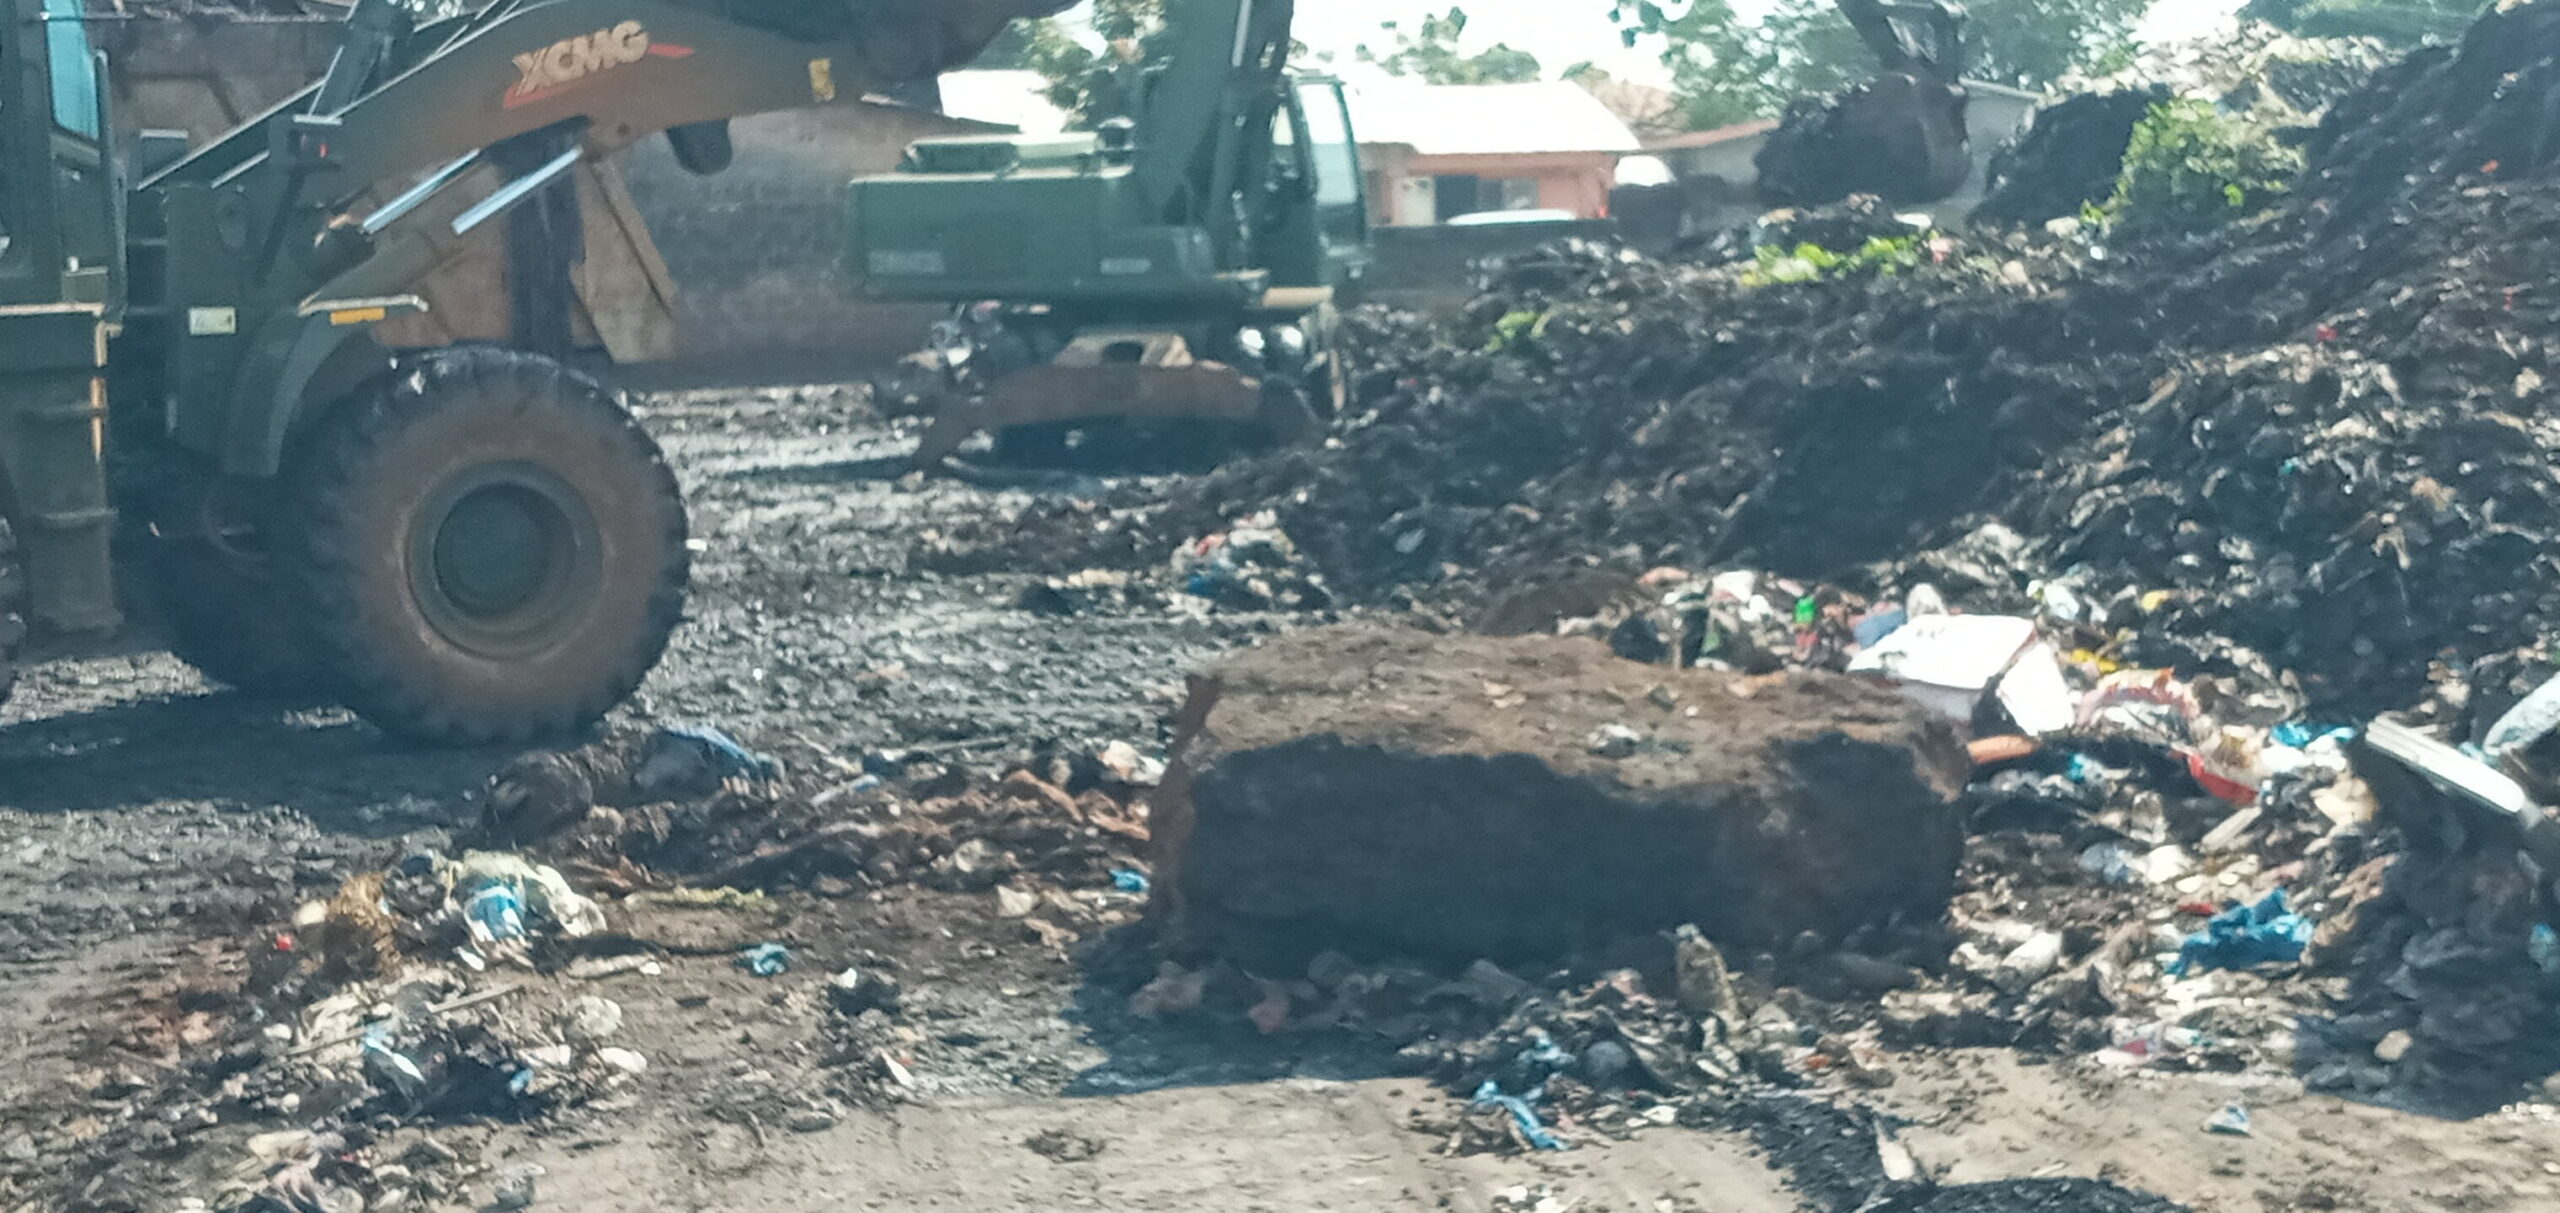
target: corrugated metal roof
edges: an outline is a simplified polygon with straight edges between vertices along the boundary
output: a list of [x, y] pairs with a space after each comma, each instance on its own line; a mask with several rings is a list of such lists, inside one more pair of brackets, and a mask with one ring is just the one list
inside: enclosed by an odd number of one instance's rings
[[1778, 123], [1771, 119], [1758, 119], [1702, 131], [1685, 132], [1646, 140], [1645, 147], [1650, 151], [1685, 150], [1709, 147], [1740, 139], [1761, 135], [1775, 129]]
[[1433, 85], [1401, 80], [1361, 82], [1350, 94], [1354, 123], [1363, 144], [1401, 144], [1431, 156], [1579, 153], [1632, 154], [1642, 149], [1625, 123], [1578, 84], [1568, 81], [1497, 85]]

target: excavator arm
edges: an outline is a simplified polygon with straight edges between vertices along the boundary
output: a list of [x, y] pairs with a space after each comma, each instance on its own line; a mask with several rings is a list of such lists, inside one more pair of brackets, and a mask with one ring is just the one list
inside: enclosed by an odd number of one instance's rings
[[1967, 13], [1955, 0], [1833, 0], [1837, 8], [1874, 55], [1885, 73], [1908, 73], [1951, 84], [1960, 78], [1964, 69], [1962, 40]]

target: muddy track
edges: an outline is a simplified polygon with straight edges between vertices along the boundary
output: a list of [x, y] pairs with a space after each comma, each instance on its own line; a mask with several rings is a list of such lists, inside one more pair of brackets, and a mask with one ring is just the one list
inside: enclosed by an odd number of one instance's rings
[[[950, 481], [901, 482], [911, 438], [879, 423], [842, 391], [811, 389], [674, 395], [646, 400], [642, 418], [667, 447], [689, 499], [697, 538], [695, 595], [668, 657], [619, 720], [708, 721], [791, 761], [856, 760], [871, 748], [958, 743], [957, 760], [992, 767], [1035, 746], [1081, 747], [1120, 738], [1153, 748], [1183, 671], [1276, 625], [1250, 616], [1150, 612], [1049, 617], [1018, 608], [1023, 575], [949, 576], [913, 568], [918, 542], [952, 528], [999, 526], [1033, 496]], [[75, 957], [97, 941], [213, 917], [235, 919], [334, 885], [350, 867], [472, 819], [474, 791], [510, 752], [403, 749], [341, 711], [287, 709], [214, 688], [166, 654], [136, 653], [37, 664], [28, 671], [0, 729], [0, 975], [31, 962]]]

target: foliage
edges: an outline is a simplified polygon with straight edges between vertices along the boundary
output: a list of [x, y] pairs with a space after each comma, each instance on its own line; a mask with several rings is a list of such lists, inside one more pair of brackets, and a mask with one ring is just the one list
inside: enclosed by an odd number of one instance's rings
[[1089, 127], [1109, 118], [1133, 114], [1135, 106], [1134, 85], [1137, 65], [1163, 54], [1169, 33], [1166, 23], [1166, 0], [1092, 0], [1092, 29], [1104, 42], [1100, 49], [1087, 45], [1054, 19], [1032, 24], [1019, 65], [1039, 73], [1050, 83], [1044, 94], [1051, 103], [1071, 113], [1076, 125]]
[[2245, 119], [2220, 113], [2210, 102], [2180, 98], [2156, 105], [2132, 133], [2116, 188], [2105, 209], [2112, 220], [2131, 228], [2194, 230], [2214, 226], [2262, 209], [2288, 190], [2303, 164], [2300, 152], [2279, 142], [2270, 131]]
[[1460, 54], [1459, 45], [1470, 20], [1463, 8], [1453, 7], [1440, 14], [1427, 14], [1411, 32], [1395, 21], [1381, 22], [1381, 29], [1395, 39], [1395, 47], [1383, 53], [1365, 43], [1356, 49], [1359, 59], [1396, 75], [1417, 77], [1436, 85], [1466, 85], [1533, 82], [1541, 77], [1541, 64], [1534, 54], [1499, 43], [1473, 55]]
[[1778, 245], [1765, 245], [1754, 249], [1755, 265], [1741, 276], [1742, 286], [1754, 287], [1866, 276], [1893, 276], [1922, 264], [1934, 233], [1917, 232], [1897, 237], [1873, 236], [1855, 251], [1839, 252], [1814, 243], [1801, 243], [1791, 249]]
[[1505, 314], [1497, 320], [1485, 348], [1485, 353], [1499, 353], [1528, 344], [1544, 337], [1552, 317], [1552, 313], [1536, 310], [1517, 310]]
[[2306, 37], [2370, 37], [2395, 47], [2413, 47], [2425, 41], [2452, 41], [2488, 7], [2482, 0], [2250, 0], [2239, 12], [2244, 19], [2261, 21]]
[[[1660, 0], [1619, 0], [1613, 16], [1631, 46], [1647, 36], [1657, 38], [1692, 127], [1703, 129], [1781, 113], [1789, 99], [1803, 93], [1836, 91], [1870, 79], [1877, 70], [1873, 54], [1829, 0], [1778, 0], [1758, 23], [1745, 19], [1730, 0], [1692, 0], [1676, 8]], [[2130, 59], [2132, 32], [2150, 0], [1976, 0], [1968, 6], [1966, 77], [2024, 88], [2040, 88], [2074, 72], [2092, 71]]]

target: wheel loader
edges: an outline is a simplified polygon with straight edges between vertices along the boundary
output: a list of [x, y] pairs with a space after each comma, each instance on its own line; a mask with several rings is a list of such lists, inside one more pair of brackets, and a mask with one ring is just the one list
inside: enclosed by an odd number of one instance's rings
[[[714, 172], [727, 160], [727, 118], [844, 102], [966, 62], [1012, 18], [1050, 15], [1066, 0], [498, 0], [424, 23], [395, 0], [354, 0], [323, 78], [251, 121], [199, 144], [148, 133], [122, 145], [82, 0], [0, 0], [0, 697], [22, 660], [110, 640], [123, 625], [115, 556], [157, 588], [179, 655], [242, 689], [340, 701], [392, 734], [434, 743], [514, 743], [586, 727], [634, 690], [662, 653], [681, 614], [689, 569], [686, 512], [667, 464], [612, 391], [564, 364], [581, 242], [573, 180], [580, 165], [663, 131], [686, 168]], [[503, 260], [505, 342], [413, 349], [392, 335], [429, 307], [417, 284], [454, 259], [494, 244]]]
[[848, 275], [874, 298], [953, 305], [929, 349], [903, 367], [895, 389], [933, 417], [914, 458], [936, 466], [976, 433], [991, 432], [1011, 452], [1046, 454], [1094, 423], [1208, 419], [1274, 443], [1308, 438], [1342, 398], [1334, 335], [1337, 293], [1358, 283], [1371, 262], [1365, 183], [1341, 83], [1288, 72], [1294, 0], [1168, 0], [1169, 53], [1124, 83], [1129, 112], [1088, 133], [1043, 137], [964, 137], [918, 141], [899, 170], [852, 183]]

